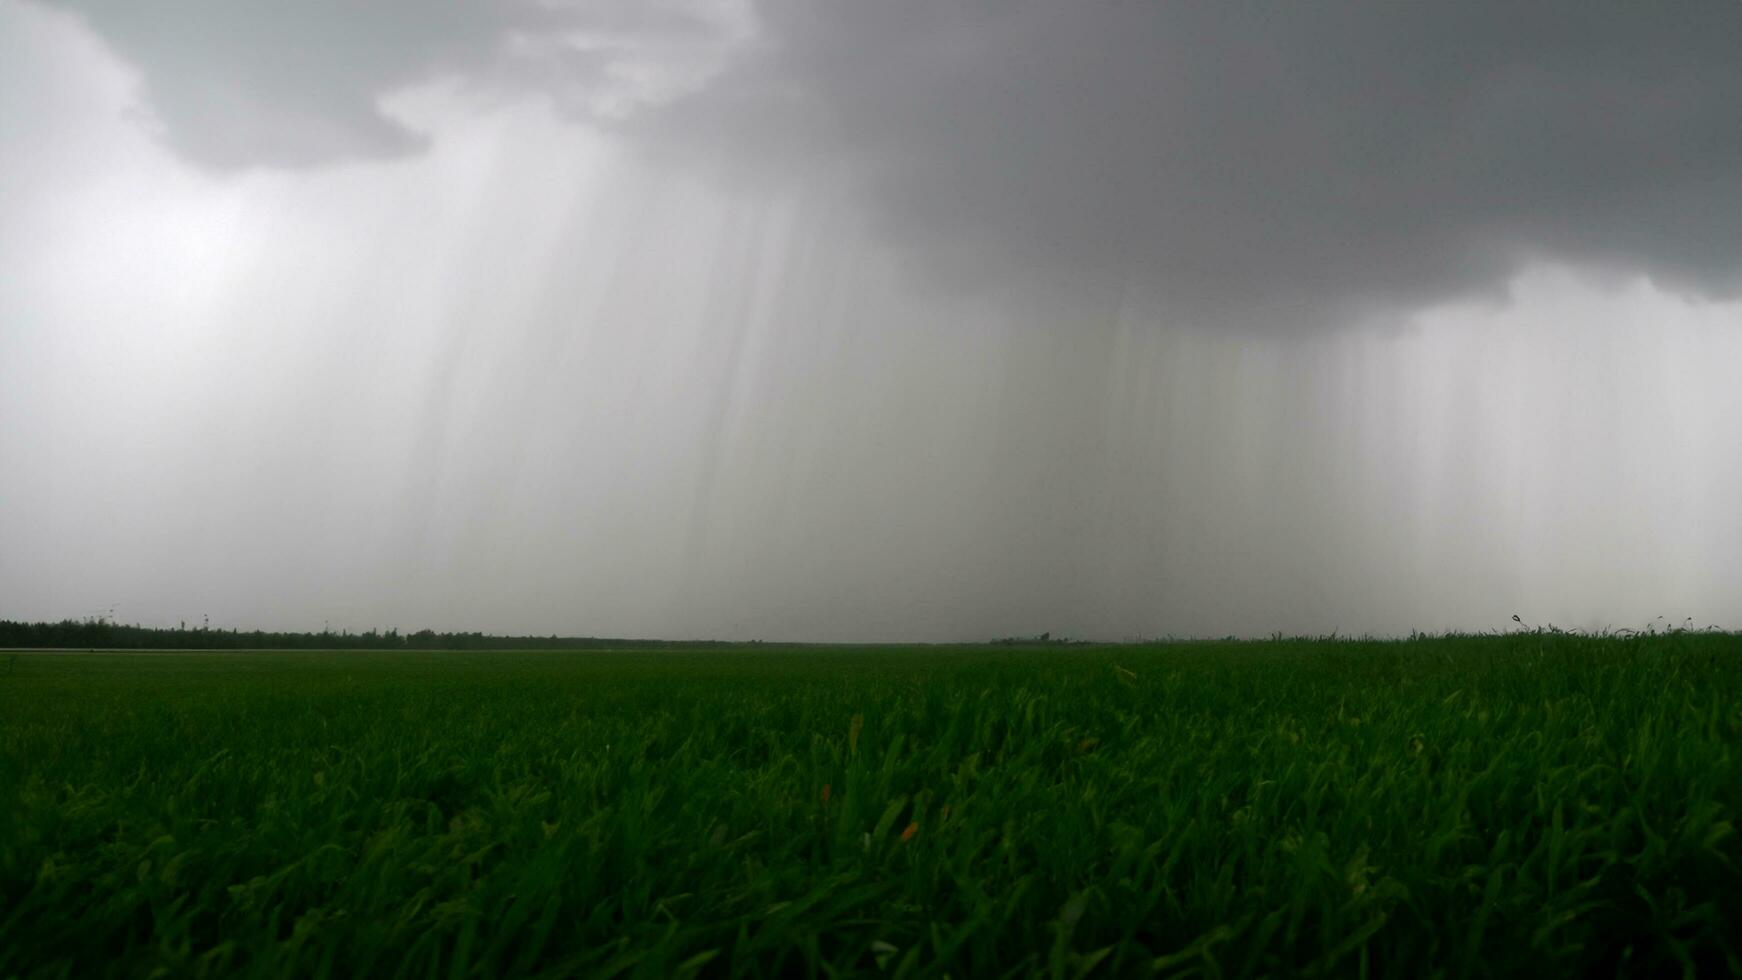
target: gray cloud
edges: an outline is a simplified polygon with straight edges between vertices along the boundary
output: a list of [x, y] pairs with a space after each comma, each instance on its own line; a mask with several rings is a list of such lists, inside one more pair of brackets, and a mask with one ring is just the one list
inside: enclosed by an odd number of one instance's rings
[[[762, 6], [766, 52], [664, 119], [668, 133], [747, 151], [775, 147], [762, 166], [844, 169], [872, 203], [888, 237], [915, 251], [917, 267], [1003, 289], [1040, 269], [1132, 280], [1157, 293], [1170, 314], [1190, 321], [1288, 326], [1413, 305], [1498, 286], [1529, 253], [1645, 271], [1684, 289], [1734, 293], [1742, 238], [1742, 4], [1358, 4], [809, 2], [770, 1]], [[807, 114], [778, 111], [797, 101]]]
[[[1678, 290], [1734, 296], [1742, 231], [1742, 6], [1729, 0], [1671, 5], [1605, 3], [1314, 4], [761, 0], [753, 13], [759, 34], [710, 82], [614, 125], [660, 157], [746, 179], [843, 185], [865, 205], [880, 234], [930, 280], [955, 288], [1013, 291], [1035, 281], [1138, 288], [1175, 322], [1274, 329], [1325, 324], [1496, 289], [1531, 255], [1645, 272]], [[305, 163], [406, 150], [416, 139], [375, 108], [382, 91], [441, 72], [519, 78], [580, 104], [627, 58], [719, 34], [719, 22], [694, 7], [485, 3], [185, 3], [169, 13], [146, 5], [68, 0], [145, 75], [153, 103], [179, 150], [204, 164]], [[546, 46], [529, 71], [526, 41], [584, 31], [618, 37], [616, 47]]]
[[183, 0], [165, 5], [113, 0], [53, 0], [76, 13], [142, 73], [145, 92], [165, 138], [180, 154], [205, 167], [228, 171], [252, 166], [309, 167], [351, 159], [391, 156], [424, 148], [425, 139], [381, 110], [378, 99], [397, 88], [442, 76], [545, 87], [559, 97], [576, 88], [603, 89], [620, 59], [707, 36], [709, 23], [678, 1], [588, 0], [548, 3], [531, 0], [389, 0], [365, 3], [325, 0], [281, 4], [272, 0]]

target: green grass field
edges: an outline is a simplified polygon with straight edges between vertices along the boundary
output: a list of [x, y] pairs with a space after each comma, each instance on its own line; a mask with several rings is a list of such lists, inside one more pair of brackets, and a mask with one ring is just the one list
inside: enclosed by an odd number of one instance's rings
[[0, 976], [360, 976], [1093, 976], [1739, 974], [1742, 962], [1742, 637], [1686, 633], [1628, 640], [1533, 634], [1388, 643], [1316, 641], [1109, 648], [752, 648], [703, 652], [0, 654]]

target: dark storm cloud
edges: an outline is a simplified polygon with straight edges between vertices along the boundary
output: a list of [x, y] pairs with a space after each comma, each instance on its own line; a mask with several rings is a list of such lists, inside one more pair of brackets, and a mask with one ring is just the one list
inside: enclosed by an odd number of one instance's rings
[[[997, 291], [1038, 278], [1140, 288], [1177, 321], [1283, 329], [1417, 305], [1498, 287], [1531, 254], [1648, 273], [1681, 290], [1725, 296], [1737, 291], [1742, 225], [1742, 3], [1417, 3], [947, 2], [940, 0], [763, 0], [754, 10], [760, 35], [705, 87], [626, 123], [654, 151], [755, 179], [841, 181], [866, 204], [882, 235], [936, 282]], [[176, 144], [196, 158], [230, 165], [250, 157], [311, 160], [398, 148], [408, 137], [374, 112], [373, 94], [433, 69], [485, 65], [506, 34], [557, 30], [631, 10], [519, 5], [209, 4], [184, 17], [125, 3], [86, 11], [93, 26], [140, 64]]]
[[707, 132], [716, 146], [750, 133], [755, 146], [791, 147], [799, 120], [808, 150], [765, 163], [847, 168], [870, 199], [891, 240], [916, 251], [919, 267], [1000, 287], [1035, 271], [1063, 269], [1138, 282], [1184, 319], [1286, 326], [1424, 302], [1497, 285], [1529, 253], [1646, 271], [1687, 289], [1734, 292], [1742, 239], [1742, 4], [1575, 3], [1315, 4], [1108, 2], [971, 3], [774, 0], [762, 5], [767, 53], [680, 108], [673, 133]]

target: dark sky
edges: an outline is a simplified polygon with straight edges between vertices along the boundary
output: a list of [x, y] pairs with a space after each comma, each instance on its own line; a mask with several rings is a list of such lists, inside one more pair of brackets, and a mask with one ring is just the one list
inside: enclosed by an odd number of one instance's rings
[[1593, 624], [1740, 613], [1742, 523], [1724, 502], [1742, 491], [1742, 3], [1341, 4], [805, 2], [65, 2], [0, 1], [0, 413], [0, 465], [19, 477], [0, 507], [0, 615], [61, 616], [111, 606], [155, 622], [209, 612], [260, 625], [380, 625], [827, 638], [966, 638], [1031, 629], [1092, 634], [1498, 626], [1517, 610]]
[[172, 147], [206, 167], [303, 166], [419, 150], [427, 140], [381, 114], [375, 102], [396, 87], [451, 73], [479, 86], [547, 91], [580, 115], [611, 115], [594, 104], [609, 87], [646, 89], [645, 105], [620, 111], [619, 130], [690, 164], [774, 182], [842, 181], [867, 205], [879, 232], [927, 273], [951, 284], [1000, 289], [1040, 268], [1117, 283], [1131, 278], [1164, 295], [1171, 319], [1263, 330], [1304, 329], [1499, 288], [1532, 255], [1645, 272], [1675, 289], [1734, 297], [1742, 267], [1742, 7], [1731, 0], [1665, 6], [1617, 2], [1402, 4], [1087, 3], [798, 0], [737, 4], [394, 2], [372, 4], [202, 1], [171, 4], [67, 3], [139, 70]]

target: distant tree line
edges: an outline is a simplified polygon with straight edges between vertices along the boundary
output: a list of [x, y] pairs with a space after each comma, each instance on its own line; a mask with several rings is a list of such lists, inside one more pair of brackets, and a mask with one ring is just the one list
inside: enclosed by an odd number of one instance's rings
[[1013, 636], [1000, 638], [989, 641], [992, 645], [1010, 646], [1065, 645], [1082, 644], [1087, 642], [1063, 637], [1054, 637], [1048, 632], [1044, 632], [1036, 636], [1029, 637]]
[[391, 630], [298, 632], [245, 631], [194, 627], [161, 628], [121, 624], [103, 618], [45, 623], [31, 623], [0, 620], [0, 648], [227, 649], [474, 650], [582, 649], [620, 646], [690, 648], [733, 645], [722, 641], [671, 641], [586, 637], [488, 635], [480, 632], [438, 632], [426, 629], [408, 633]]

